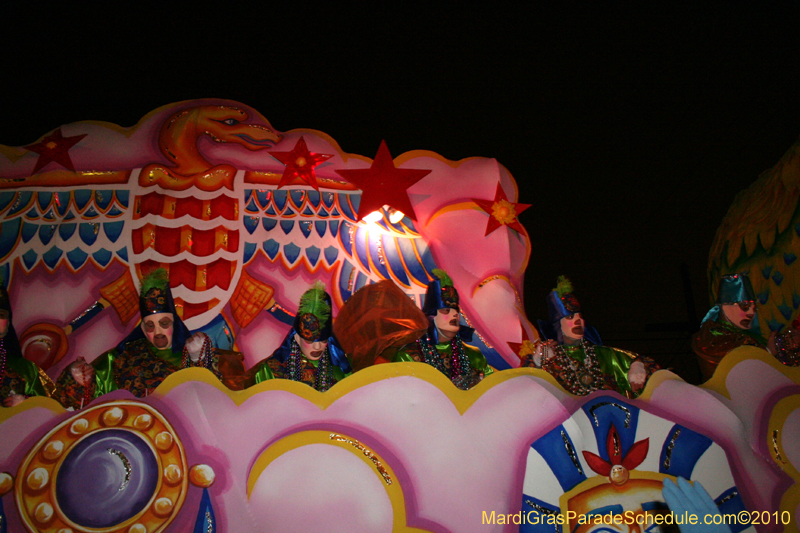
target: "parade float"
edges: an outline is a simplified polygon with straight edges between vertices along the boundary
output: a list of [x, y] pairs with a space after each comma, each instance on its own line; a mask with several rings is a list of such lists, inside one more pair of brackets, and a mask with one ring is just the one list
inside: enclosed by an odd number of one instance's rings
[[[712, 380], [697, 388], [665, 370], [655, 373], [637, 400], [606, 391], [580, 397], [566, 393], [544, 370], [517, 367], [539, 336], [523, 312], [521, 281], [531, 253], [530, 237], [516, 216], [524, 209], [512, 175], [494, 159], [476, 158], [452, 162], [432, 152], [416, 151], [392, 157], [389, 146], [377, 139], [374, 158], [343, 152], [335, 140], [316, 130], [278, 131], [254, 108], [224, 100], [195, 100], [159, 107], [130, 129], [96, 121], [64, 125], [27, 147], [0, 147], [0, 270], [9, 295], [23, 355], [55, 379], [80, 356], [90, 360], [122, 340], [136, 325], [140, 278], [157, 267], [166, 268], [178, 312], [190, 330], [207, 332], [218, 348], [240, 352], [248, 368], [274, 351], [290, 329], [300, 296], [314, 281], [322, 281], [331, 296], [334, 317], [357, 289], [389, 279], [420, 307], [434, 268], [446, 269], [461, 296], [461, 317], [495, 371], [469, 391], [461, 391], [433, 367], [412, 362], [366, 366], [322, 393], [290, 380], [271, 380], [240, 391], [229, 390], [206, 369], [177, 371], [143, 399], [120, 389], [68, 411], [52, 398], [34, 397], [0, 412], [0, 531], [89, 532], [226, 531], [468, 532], [473, 531], [574, 531], [577, 524], [559, 524], [556, 517], [614, 506], [633, 513], [664, 507], [659, 493], [664, 479], [700, 480], [723, 514], [742, 516], [730, 530], [797, 531], [800, 501], [800, 370], [782, 365], [764, 350], [743, 346], [725, 357]], [[782, 242], [796, 243], [800, 229], [795, 213], [781, 222]], [[795, 156], [779, 183], [796, 192], [799, 181]]]

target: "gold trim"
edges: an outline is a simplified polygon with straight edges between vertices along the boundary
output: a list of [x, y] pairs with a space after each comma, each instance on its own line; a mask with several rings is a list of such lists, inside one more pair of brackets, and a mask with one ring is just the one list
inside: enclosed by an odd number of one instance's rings
[[[392, 532], [397, 533], [423, 533], [427, 531], [407, 526], [406, 505], [402, 488], [392, 468], [378, 454], [362, 443], [352, 437], [335, 432], [319, 430], [312, 430], [294, 433], [269, 444], [256, 459], [248, 474], [247, 483], [247, 498], [249, 499], [259, 478], [272, 462], [284, 455], [294, 450], [308, 445], [321, 444], [338, 447], [352, 453], [370, 467], [385, 489], [393, 510], [393, 525]], [[395, 481], [388, 483], [387, 478]], [[306, 384], [302, 386], [309, 388]]]

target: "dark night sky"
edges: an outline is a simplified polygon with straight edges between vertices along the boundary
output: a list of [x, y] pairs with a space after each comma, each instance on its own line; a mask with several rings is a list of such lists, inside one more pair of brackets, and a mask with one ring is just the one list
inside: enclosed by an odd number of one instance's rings
[[265, 4], [251, 11], [126, 13], [102, 19], [89, 8], [69, 6], [60, 14], [20, 13], [0, 36], [4, 53], [2, 92], [5, 96], [0, 144], [27, 145], [62, 124], [83, 120], [103, 120], [129, 127], [154, 108], [176, 101], [209, 96], [237, 100], [258, 109], [277, 129], [314, 128], [330, 134], [347, 151], [373, 157], [382, 138], [395, 156], [412, 149], [428, 149], [454, 160], [472, 156], [494, 157], [509, 169], [520, 185], [520, 201], [535, 205], [520, 217], [530, 233], [533, 252], [526, 279], [526, 304], [531, 320], [545, 315], [544, 297], [561, 272], [572, 278], [587, 315], [608, 339], [644, 329], [644, 324], [687, 320], [680, 265], [687, 263], [699, 316], [707, 310], [706, 262], [713, 235], [736, 194], [776, 163], [800, 135], [800, 20], [789, 12], [753, 10], [627, 8], [571, 4], [560, 11], [510, 11], [495, 7], [365, 11], [350, 10], [340, 5], [316, 10], [309, 4], [291, 10]]

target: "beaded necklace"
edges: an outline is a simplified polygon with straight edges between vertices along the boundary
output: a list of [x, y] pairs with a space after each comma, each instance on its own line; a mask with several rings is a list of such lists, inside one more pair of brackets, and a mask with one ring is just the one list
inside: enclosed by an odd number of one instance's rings
[[82, 388], [84, 389], [81, 404], [81, 408], [82, 408], [90, 403], [89, 402], [93, 399], [92, 388], [92, 387], [87, 385]]
[[450, 342], [452, 352], [451, 367], [449, 371], [445, 366], [443, 358], [430, 340], [426, 337], [416, 341], [421, 352], [424, 358], [424, 362], [434, 367], [446, 375], [461, 389], [465, 390], [469, 388], [469, 384], [463, 379], [458, 379], [463, 376], [467, 376], [470, 372], [471, 368], [460, 337], [457, 334]]
[[210, 338], [206, 335], [200, 352], [200, 356], [197, 361], [192, 361], [189, 355], [188, 348], [184, 345], [182, 353], [181, 368], [197, 367], [206, 368], [220, 378], [220, 374], [213, 367], [214, 360], [212, 344]]
[[0, 384], [5, 377], [6, 371], [7, 353], [4, 344], [4, 337], [0, 339], [0, 358], [2, 361], [0, 364]]
[[[321, 392], [326, 392], [333, 384], [330, 366], [331, 364], [327, 346], [318, 362], [315, 374], [313, 388]], [[287, 377], [294, 381], [303, 382], [303, 371], [305, 367], [305, 360], [296, 339], [292, 338], [290, 356], [287, 362]]]
[[550, 373], [557, 377], [570, 392], [577, 395], [586, 395], [596, 390], [602, 385], [604, 378], [604, 373], [600, 370], [593, 345], [582, 338], [580, 344], [584, 352], [583, 364], [569, 356], [562, 345], [557, 345], [555, 349], [555, 355], [544, 362], [542, 367]]
[[777, 350], [775, 356], [782, 364], [789, 366], [800, 366], [800, 346], [797, 346], [789, 337], [791, 329], [786, 333], [777, 335], [775, 338], [775, 343]]
[[211, 369], [212, 354], [210, 338], [206, 335], [201, 349], [199, 358], [195, 361], [192, 361], [188, 349], [185, 344], [182, 352], [181, 368], [200, 367]]

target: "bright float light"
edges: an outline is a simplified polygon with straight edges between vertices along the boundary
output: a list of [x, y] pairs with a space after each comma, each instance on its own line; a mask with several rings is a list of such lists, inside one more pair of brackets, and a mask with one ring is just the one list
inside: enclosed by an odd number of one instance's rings
[[391, 223], [395, 224], [401, 221], [405, 217], [404, 213], [385, 204], [381, 209], [372, 212], [362, 218], [363, 221], [369, 223], [376, 223], [383, 219], [385, 214]]
[[368, 223], [376, 223], [381, 220], [383, 216], [380, 210], [376, 210], [364, 216], [362, 220]]
[[393, 224], [397, 224], [405, 217], [404, 213], [400, 211], [390, 207], [387, 209], [389, 217], [389, 221]]

